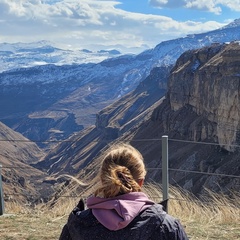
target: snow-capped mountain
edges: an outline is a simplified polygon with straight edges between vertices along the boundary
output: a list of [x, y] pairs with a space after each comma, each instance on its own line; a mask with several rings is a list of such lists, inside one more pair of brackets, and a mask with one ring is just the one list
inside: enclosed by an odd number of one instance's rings
[[[161, 67], [173, 65], [179, 56], [185, 51], [215, 44], [240, 40], [240, 25], [239, 20], [235, 20], [232, 24], [218, 30], [200, 34], [193, 34], [186, 37], [163, 42], [157, 45], [155, 48], [147, 50], [137, 55], [125, 55], [117, 56], [95, 63], [87, 63], [57, 66], [54, 61], [49, 64], [32, 67], [28, 67], [9, 70], [0, 74], [0, 105], [1, 109], [0, 120], [31, 139], [47, 139], [53, 134], [64, 137], [86, 126], [94, 124], [96, 113], [117, 99], [136, 88], [149, 74], [154, 67]], [[53, 53], [58, 51], [54, 48], [43, 43], [44, 44], [38, 47], [29, 46], [33, 61], [27, 64], [37, 62], [48, 62], [40, 58], [36, 60], [35, 57], [40, 55], [34, 53], [44, 52], [43, 56], [50, 56], [49, 52]], [[11, 57], [7, 58], [7, 52], [14, 52], [10, 48], [5, 47], [5, 61], [14, 64], [15, 58]], [[85, 54], [91, 54], [91, 51], [85, 49], [81, 51]], [[65, 55], [58, 55], [63, 59], [69, 56], [66, 52]], [[26, 50], [26, 57], [30, 53]], [[107, 54], [103, 52], [98, 54]]]
[[53, 43], [46, 41], [38, 41], [40, 42], [28, 43], [12, 43], [14, 44], [6, 43], [0, 43], [0, 72], [16, 69], [22, 68], [26, 68], [35, 66], [42, 65], [52, 64], [61, 66], [62, 65], [80, 64], [89, 62], [96, 63], [104, 60], [108, 58], [121, 55], [121, 53], [114, 49], [107, 50], [103, 50], [95, 52], [86, 49], [76, 50], [66, 50], [55, 47]]

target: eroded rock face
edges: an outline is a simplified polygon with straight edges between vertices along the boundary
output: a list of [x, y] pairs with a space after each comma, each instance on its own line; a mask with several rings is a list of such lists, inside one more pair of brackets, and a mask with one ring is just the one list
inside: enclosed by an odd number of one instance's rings
[[[135, 135], [133, 139], [146, 138], [159, 138], [163, 135], [168, 135], [169, 139], [169, 157], [170, 167], [177, 170], [169, 173], [169, 177], [171, 184], [177, 184], [187, 189], [196, 194], [203, 193], [205, 188], [219, 192], [240, 191], [239, 178], [218, 176], [218, 174], [223, 174], [235, 176], [239, 176], [240, 171], [239, 164], [239, 125], [240, 121], [239, 100], [240, 62], [239, 58], [240, 54], [240, 47], [239, 43], [232, 43], [221, 45], [216, 44], [210, 47], [184, 53], [178, 60], [171, 72], [168, 84], [168, 91], [165, 100], [157, 107], [154, 110], [149, 121], [145, 124], [146, 128], [141, 127]], [[147, 163], [151, 162], [154, 158], [157, 159], [156, 149], [161, 148], [160, 144], [153, 142], [148, 147], [147, 152], [144, 151], [146, 143], [137, 143], [138, 149], [145, 154], [145, 158]], [[159, 177], [152, 174], [151, 177], [158, 181], [162, 181]], [[180, 170], [187, 171], [185, 176]], [[199, 174], [192, 173], [188, 171], [197, 171]], [[206, 175], [209, 173], [214, 173], [214, 175]]]
[[169, 83], [169, 97], [171, 109], [175, 111], [187, 106], [191, 106], [192, 110], [199, 116], [203, 116], [212, 123], [215, 127], [210, 127], [210, 125], [202, 125], [202, 129], [197, 130], [202, 132], [200, 139], [198, 139], [193, 135], [193, 140], [206, 140], [206, 139], [215, 135], [219, 144], [228, 151], [234, 151], [235, 147], [233, 145], [239, 143], [240, 105], [239, 93], [240, 71], [240, 45], [238, 41], [234, 43], [222, 45], [218, 44], [195, 51], [189, 51], [185, 53], [180, 57], [172, 71]]

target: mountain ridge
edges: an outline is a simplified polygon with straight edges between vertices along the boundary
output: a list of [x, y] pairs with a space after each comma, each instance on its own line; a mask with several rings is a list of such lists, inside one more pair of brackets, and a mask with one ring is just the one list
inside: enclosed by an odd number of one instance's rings
[[51, 64], [59, 66], [66, 65], [89, 63], [97, 63], [114, 56], [122, 55], [121, 52], [114, 49], [106, 50], [100, 50], [96, 52], [85, 49], [79, 49], [75, 50], [67, 49], [63, 49], [56, 47], [51, 42], [42, 40], [37, 42], [27, 43], [0, 43], [0, 57], [1, 55], [0, 64], [1, 62], [0, 72], [13, 71], [22, 68], [27, 68], [37, 66], [41, 66]]
[[[162, 42], [152, 49], [147, 50], [137, 55], [124, 55], [117, 57], [107, 59], [98, 63], [91, 63], [76, 65], [67, 65], [61, 66], [47, 65], [5, 72], [0, 74], [0, 100], [2, 112], [0, 115], [0, 120], [13, 129], [20, 132], [28, 138], [41, 141], [52, 139], [61, 139], [68, 138], [71, 134], [94, 124], [97, 112], [106, 107], [121, 97], [135, 89], [150, 73], [154, 67], [168, 67], [173, 65], [178, 57], [185, 51], [213, 44], [217, 41], [220, 42], [229, 42], [240, 38], [240, 26], [235, 24], [235, 26], [216, 30], [208, 33], [196, 34], [183, 38]], [[28, 131], [35, 125], [34, 131]]]

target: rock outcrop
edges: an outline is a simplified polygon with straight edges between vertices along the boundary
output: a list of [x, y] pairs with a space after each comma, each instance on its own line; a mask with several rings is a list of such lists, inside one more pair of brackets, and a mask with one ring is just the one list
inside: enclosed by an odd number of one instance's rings
[[210, 125], [203, 125], [200, 130], [198, 126], [191, 137], [192, 140], [203, 141], [209, 138], [217, 138], [216, 140], [224, 149], [231, 151], [235, 150], [234, 145], [239, 144], [240, 116], [240, 97], [239, 93], [240, 81], [240, 48], [239, 41], [235, 43], [222, 45], [218, 44], [195, 51], [189, 51], [182, 55], [177, 62], [172, 72], [169, 84], [169, 97], [172, 110], [177, 111], [186, 106], [191, 106], [193, 111], [200, 116], [204, 116], [210, 123]]
[[[240, 119], [239, 102], [240, 64], [239, 60], [240, 52], [240, 46], [238, 42], [220, 45], [217, 44], [209, 47], [184, 53], [178, 60], [170, 75], [166, 99], [154, 110], [150, 120], [141, 125], [132, 137], [132, 143], [145, 153], [145, 158], [151, 167], [161, 166], [161, 163], [156, 160], [160, 157], [159, 151], [160, 145], [156, 142], [135, 143], [136, 139], [151, 138], [158, 139], [165, 134], [169, 136], [169, 148], [170, 168], [176, 169], [170, 172], [170, 180], [172, 184], [177, 184], [196, 193], [202, 192], [204, 188], [208, 188], [214, 191], [220, 191], [227, 192], [240, 190], [240, 182], [238, 176], [240, 175], [239, 160], [239, 127]], [[156, 180], [161, 181], [160, 177], [155, 173], [151, 173], [151, 177]], [[237, 176], [231, 178], [226, 175]]]

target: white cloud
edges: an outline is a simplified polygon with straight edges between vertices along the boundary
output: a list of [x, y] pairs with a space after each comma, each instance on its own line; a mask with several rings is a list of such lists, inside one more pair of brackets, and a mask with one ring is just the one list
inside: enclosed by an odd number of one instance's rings
[[186, 0], [149, 0], [149, 4], [154, 7], [164, 8], [162, 7], [173, 8], [184, 7], [186, 3], [185, 4]]
[[187, 1], [185, 6], [187, 7], [185, 8], [196, 9], [211, 12], [215, 13], [216, 14], [221, 14], [222, 9], [218, 5], [217, 1], [213, 0], [202, 0], [200, 1], [194, 0], [190, 1]]
[[235, 11], [240, 11], [240, 0], [149, 0], [149, 4], [154, 7], [161, 8], [165, 7], [168, 8], [185, 8], [205, 11], [210, 12], [212, 12], [216, 14], [221, 14], [223, 6], [227, 7], [232, 10]]
[[215, 1], [218, 3], [229, 8], [230, 9], [234, 11], [238, 11], [236, 12], [240, 11], [240, 0], [217, 0], [219, 1]]
[[[223, 26], [215, 22], [177, 22], [171, 18], [157, 15], [135, 13], [129, 12], [116, 8], [119, 3], [115, 1], [105, 0], [30, 0], [0, 0], [0, 33], [1, 31], [0, 41], [13, 42], [29, 42], [43, 40], [47, 40], [68, 46], [70, 45], [79, 48], [88, 48], [88, 46], [106, 45], [123, 45], [127, 47], [139, 47], [146, 44], [151, 47], [153, 47], [162, 41], [175, 38], [186, 35], [190, 33], [196, 33], [215, 29]], [[174, 3], [185, 4], [190, 1], [178, 0], [179, 1], [156, 0], [151, 0], [151, 4], [168, 4], [168, 6], [174, 5]], [[225, 1], [231, 6], [232, 2]], [[195, 1], [191, 1], [193, 6], [188, 7], [193, 7]], [[202, 1], [206, 4], [208, 2]]]

